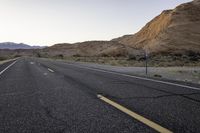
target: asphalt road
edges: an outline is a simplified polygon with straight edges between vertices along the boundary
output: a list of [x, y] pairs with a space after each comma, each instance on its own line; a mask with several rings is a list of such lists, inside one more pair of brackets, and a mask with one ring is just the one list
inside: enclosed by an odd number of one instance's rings
[[196, 85], [189, 85], [196, 87], [196, 89], [159, 82], [126, 76], [127, 75], [113, 73], [78, 65], [75, 63], [68, 63], [60, 61], [53, 61], [44, 59], [30, 58], [19, 58], [16, 62], [12, 61], [5, 64], [0, 65], [0, 72], [10, 65], [12, 65], [0, 75], [0, 133], [119, 133], [130, 133], [135, 132], [139, 133], [150, 132], [157, 132], [154, 129], [128, 115], [103, 101], [96, 96], [100, 94], [113, 101], [148, 119], [173, 132], [184, 133], [200, 132], [200, 91]]

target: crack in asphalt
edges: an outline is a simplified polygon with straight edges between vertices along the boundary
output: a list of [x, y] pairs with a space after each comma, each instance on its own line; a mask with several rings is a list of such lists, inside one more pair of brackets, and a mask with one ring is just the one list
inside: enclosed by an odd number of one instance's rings
[[27, 95], [27, 92], [19, 92], [7, 93], [0, 95], [0, 97], [11, 96], [19, 96], [20, 95], [24, 97], [29, 97], [33, 96], [37, 94], [38, 94], [42, 93], [38, 91], [36, 92], [30, 92], [28, 93], [32, 93]]
[[56, 121], [58, 121], [64, 124], [66, 126], [64, 128], [56, 132], [57, 133], [64, 133], [67, 128], [68, 128], [67, 121], [66, 121], [61, 118], [59, 118], [53, 115], [51, 107], [46, 106], [43, 100], [41, 99], [39, 99], [40, 104], [45, 113], [47, 117], [52, 119]]
[[[136, 85], [146, 87], [148, 89], [154, 90], [166, 93], [170, 94], [168, 95], [163, 95], [152, 97], [134, 97], [137, 98], [156, 98], [154, 99], [159, 98], [173, 96], [180, 96], [187, 99], [200, 103], [200, 100], [189, 97], [187, 96], [193, 95], [200, 94], [200, 93], [186, 93], [188, 94], [184, 93], [186, 94], [175, 93], [168, 91], [159, 89], [145, 85], [146, 84], [133, 83], [129, 81], [123, 81], [127, 83]], [[120, 99], [124, 99], [126, 98], [122, 98]], [[126, 99], [130, 99], [132, 98], [128, 98]]]
[[108, 95], [104, 95], [104, 96], [109, 97], [115, 99], [119, 99], [124, 100], [128, 99], [126, 100], [131, 99], [157, 99], [165, 97], [176, 96], [181, 96], [186, 97], [192, 95], [200, 94], [200, 93], [192, 93], [188, 94], [176, 94], [162, 95], [155, 96], [145, 97], [140, 96], [142, 97], [120, 97]]

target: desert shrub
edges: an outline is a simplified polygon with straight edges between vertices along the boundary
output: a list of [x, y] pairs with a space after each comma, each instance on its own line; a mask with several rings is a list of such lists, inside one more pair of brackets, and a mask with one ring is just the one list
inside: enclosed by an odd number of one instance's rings
[[42, 54], [41, 53], [41, 57], [43, 57], [47, 58], [52, 57], [46, 52]]
[[118, 53], [113, 56], [115, 57], [122, 57], [126, 56], [122, 53]]
[[81, 55], [80, 54], [77, 54], [73, 55], [73, 57], [81, 57]]
[[155, 74], [154, 77], [156, 77], [161, 78], [162, 76], [158, 74]]
[[40, 57], [38, 58], [42, 57], [40, 53], [36, 53], [36, 57]]
[[198, 61], [200, 59], [199, 56], [195, 56], [188, 58], [192, 61]]
[[131, 54], [129, 54], [128, 57], [127, 61], [128, 60], [136, 60], [136, 56]]
[[136, 56], [136, 60], [139, 61], [145, 61], [146, 59], [146, 57], [138, 56]]
[[110, 57], [110, 55], [106, 53], [104, 53], [100, 56], [105, 57]]
[[189, 60], [194, 61], [198, 61], [200, 58], [199, 54], [191, 51], [188, 53], [189, 59]]
[[199, 53], [192, 51], [187, 51], [186, 55], [187, 55], [190, 61], [198, 61], [200, 58], [200, 53]]
[[184, 59], [188, 59], [188, 56], [186, 55], [182, 55], [183, 60]]
[[79, 58], [75, 59], [75, 61], [82, 61], [80, 60], [82, 59]]
[[175, 53], [174, 56], [179, 57], [181, 57], [183, 55], [179, 53]]
[[191, 57], [199, 56], [199, 53], [192, 51], [188, 51], [187, 54], [190, 58]]
[[8, 58], [1, 56], [0, 57], [0, 61], [5, 60]]
[[57, 57], [61, 59], [65, 58], [64, 57], [64, 55], [63, 54], [59, 54], [55, 57]]
[[21, 57], [21, 55], [15, 55], [14, 58]]

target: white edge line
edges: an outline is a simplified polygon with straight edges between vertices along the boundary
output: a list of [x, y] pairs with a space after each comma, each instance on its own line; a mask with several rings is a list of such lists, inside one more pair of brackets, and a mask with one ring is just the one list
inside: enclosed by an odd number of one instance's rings
[[15, 61], [8, 66], [3, 70], [0, 72], [0, 76], [1, 75], [8, 69], [12, 66], [17, 62], [17, 60]]
[[19, 59], [21, 57], [16, 57], [18, 58], [11, 59], [0, 61], [0, 65], [4, 64], [5, 63], [13, 61]]
[[54, 71], [52, 69], [48, 68], [49, 71], [53, 73]]
[[113, 72], [105, 70], [95, 69], [97, 68], [91, 68], [83, 66], [80, 67], [73, 64], [67, 64], [70, 65], [75, 66], [81, 68], [85, 68], [91, 70], [103, 72], [112, 74], [121, 75], [122, 76], [134, 78], [148, 81], [151, 81], [164, 84], [176, 86], [186, 88], [197, 90], [200, 90], [200, 88], [196, 87], [195, 87], [184, 85], [179, 84], [165, 81], [157, 80], [148, 78], [135, 76], [126, 74], [119, 73], [117, 72]]

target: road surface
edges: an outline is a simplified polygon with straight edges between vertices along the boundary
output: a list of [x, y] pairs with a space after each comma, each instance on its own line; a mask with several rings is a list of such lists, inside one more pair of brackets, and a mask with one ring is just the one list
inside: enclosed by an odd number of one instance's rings
[[[200, 121], [200, 86], [191, 84], [189, 85], [174, 82], [171, 84], [166, 81], [149, 80], [144, 78], [139, 78], [125, 74], [116, 73], [95, 68], [95, 69], [89, 67], [78, 65], [75, 63], [68, 63], [60, 61], [53, 61], [45, 59], [31, 58], [25, 57], [0, 65], [0, 133], [119, 133], [130, 133], [134, 132], [141, 133], [147, 132], [148, 133], [159, 132], [158, 127], [163, 128], [170, 132], [187, 133], [192, 132], [199, 133], [200, 129], [199, 125]], [[97, 96], [101, 96], [117, 104], [117, 106], [123, 106], [122, 110], [107, 102]], [[129, 115], [133, 113], [145, 119], [145, 120]], [[149, 121], [158, 125], [147, 125]], [[131, 112], [128, 114], [125, 110], [123, 113], [124, 108]]]

